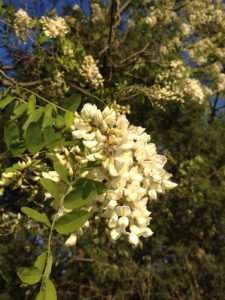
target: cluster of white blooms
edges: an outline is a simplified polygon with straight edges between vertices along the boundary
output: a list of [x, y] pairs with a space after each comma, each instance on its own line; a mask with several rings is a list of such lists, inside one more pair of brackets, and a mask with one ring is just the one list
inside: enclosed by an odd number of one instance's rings
[[92, 55], [88, 55], [86, 56], [85, 56], [82, 64], [79, 71], [80, 71], [80, 74], [84, 77], [87, 82], [91, 84], [94, 88], [98, 88], [99, 86], [103, 86], [104, 79], [100, 73], [95, 61]]
[[94, 23], [99, 22], [104, 22], [106, 17], [106, 11], [102, 6], [97, 3], [91, 3], [91, 9], [92, 13], [91, 18], [92, 16], [92, 20]]
[[170, 38], [163, 43], [160, 47], [160, 54], [162, 55], [166, 55], [167, 57], [168, 53], [170, 55], [172, 53], [178, 51], [175, 49], [177, 49], [181, 48], [182, 44], [182, 42], [179, 37], [173, 37], [175, 38]]
[[221, 73], [220, 73], [218, 77], [217, 91], [220, 92], [224, 91], [225, 89], [225, 74]]
[[[29, 188], [30, 188], [31, 182], [35, 183], [39, 181], [40, 179], [41, 172], [40, 171], [41, 166], [37, 161], [33, 161], [29, 156], [22, 161], [20, 161], [12, 166], [12, 167], [7, 169], [1, 174], [0, 181], [0, 196], [4, 194], [5, 187], [9, 186], [13, 186], [13, 188], [17, 188], [18, 187], [25, 190]], [[33, 183], [31, 195], [30, 196], [32, 197], [37, 194], [37, 188]], [[26, 172], [29, 168], [31, 172]], [[35, 158], [38, 156], [34, 156]]]
[[199, 80], [191, 78], [187, 78], [185, 81], [184, 91], [189, 95], [200, 104], [202, 104], [205, 96], [204, 89], [202, 85]]
[[63, 48], [63, 53], [64, 55], [69, 57], [70, 58], [74, 58], [74, 51], [72, 45], [68, 44], [69, 45], [64, 45]]
[[187, 36], [191, 36], [189, 35], [193, 34], [194, 29], [193, 28], [190, 24], [184, 23], [183, 22], [180, 26], [180, 29], [182, 36], [186, 37]]
[[28, 16], [27, 12], [22, 9], [19, 9], [15, 14], [14, 25], [15, 35], [23, 41], [25, 41], [27, 38], [29, 33], [29, 29], [33, 27], [34, 23], [34, 21]]
[[69, 28], [64, 18], [56, 16], [57, 17], [52, 18], [46, 17], [41, 17], [40, 20], [41, 26], [42, 24], [43, 31], [45, 35], [46, 36], [50, 38], [64, 37], [69, 31]]
[[224, 8], [223, 1], [219, 1], [207, 0], [203, 1], [197, 0], [190, 1], [186, 0], [185, 1], [186, 8], [189, 13], [189, 19], [192, 25], [196, 26], [197, 27], [202, 26], [209, 25], [212, 23], [222, 25], [223, 29], [225, 24], [224, 17]]
[[52, 90], [53, 95], [63, 96], [69, 89], [69, 88], [66, 83], [64, 77], [64, 72], [62, 71], [57, 71], [53, 78], [54, 79], [50, 82], [51, 88], [51, 92]]
[[185, 101], [185, 97], [189, 96], [193, 100], [201, 104], [202, 104], [205, 96], [206, 90], [201, 84], [199, 80], [191, 78], [187, 78], [187, 70], [184, 64], [181, 60], [177, 60], [170, 63], [170, 67], [162, 72], [156, 76], [156, 82], [151, 88], [151, 95], [152, 99], [157, 100], [170, 100], [183, 102]]
[[16, 214], [15, 213], [6, 211], [2, 208], [0, 210], [0, 225], [1, 223], [0, 230], [0, 236], [3, 235], [5, 236], [6, 235], [13, 233], [13, 232], [16, 228], [16, 227], [19, 223], [21, 219], [21, 217], [20, 213]]
[[102, 160], [102, 166], [90, 171], [86, 171], [81, 175], [93, 179], [106, 182], [107, 192], [97, 199], [100, 204], [99, 210], [102, 212], [107, 221], [111, 237], [114, 241], [122, 235], [127, 235], [128, 239], [131, 244], [137, 245], [141, 236], [147, 237], [152, 235], [152, 231], [148, 227], [150, 220], [150, 211], [146, 208], [150, 199], [156, 199], [158, 193], [164, 193], [166, 189], [174, 188], [176, 184], [170, 181], [171, 174], [167, 173], [164, 168], [166, 161], [166, 157], [157, 154], [155, 143], [150, 143], [150, 136], [146, 133], [144, 128], [131, 125], [124, 114], [120, 114], [112, 108], [107, 107], [101, 112], [95, 105], [89, 104], [85, 104], [80, 115], [76, 115], [74, 123], [72, 127], [72, 134], [75, 140], [82, 140], [85, 147], [85, 156], [82, 161], [91, 161]]
[[197, 62], [199, 64], [206, 64], [210, 56], [211, 55], [216, 53], [216, 47], [213, 42], [208, 38], [204, 38], [206, 39], [202, 39], [194, 44], [192, 48], [188, 51], [190, 58]]
[[171, 23], [177, 19], [177, 15], [175, 11], [173, 11], [173, 6], [165, 4], [165, 5], [160, 8], [156, 8], [152, 6], [150, 10], [150, 15], [144, 18], [145, 22], [145, 23], [151, 27], [151, 28], [155, 27], [157, 23], [164, 24], [162, 25], [167, 25]]

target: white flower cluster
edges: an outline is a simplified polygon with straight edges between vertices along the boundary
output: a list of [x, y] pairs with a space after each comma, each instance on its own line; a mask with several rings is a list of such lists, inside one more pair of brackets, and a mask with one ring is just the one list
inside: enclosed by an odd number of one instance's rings
[[16, 214], [12, 212], [5, 211], [4, 208], [0, 208], [0, 225], [1, 223], [0, 230], [0, 236], [7, 235], [13, 233], [16, 228], [16, 227], [19, 223], [21, 219], [21, 215], [20, 213]]
[[74, 51], [72, 45], [68, 44], [69, 45], [64, 45], [63, 48], [63, 54], [68, 57], [70, 58], [74, 58]]
[[[34, 184], [34, 182], [38, 182], [40, 179], [40, 170], [41, 166], [36, 160], [35, 164], [29, 156], [28, 157], [14, 165], [10, 168], [6, 169], [1, 175], [0, 180], [0, 196], [4, 195], [4, 191], [7, 186], [13, 186], [13, 188], [18, 188], [18, 187], [25, 190], [31, 187], [31, 181], [33, 184], [31, 193], [31, 197], [35, 196], [37, 193], [37, 188]], [[29, 175], [28, 173], [28, 169], [30, 170]]]
[[225, 74], [221, 73], [220, 75], [219, 73], [218, 80], [218, 84], [217, 88], [218, 92], [221, 92], [225, 90]]
[[148, 227], [150, 220], [150, 212], [147, 208], [149, 199], [156, 199], [158, 193], [164, 193], [165, 190], [174, 188], [176, 184], [170, 181], [171, 174], [167, 173], [164, 168], [166, 161], [166, 157], [157, 154], [155, 143], [150, 143], [150, 136], [146, 133], [144, 128], [131, 125], [124, 114], [119, 114], [112, 108], [107, 107], [101, 112], [95, 105], [89, 104], [85, 104], [79, 116], [77, 113], [72, 129], [72, 134], [75, 140], [83, 139], [83, 144], [85, 147], [85, 157], [83, 161], [91, 161], [102, 160], [102, 166], [95, 170], [85, 172], [82, 176], [89, 177], [99, 181], [106, 180], [107, 191], [105, 195], [101, 196], [98, 200], [104, 216], [107, 220], [112, 240], [116, 240], [122, 235], [127, 235], [128, 239], [131, 244], [137, 245], [141, 236], [147, 237], [152, 235], [152, 231]]
[[92, 15], [91, 14], [92, 20], [94, 23], [99, 22], [104, 22], [106, 18], [106, 10], [104, 10], [102, 6], [97, 3], [91, 3], [91, 7]]
[[34, 24], [34, 21], [28, 16], [27, 12], [22, 9], [19, 9], [15, 14], [14, 24], [14, 28], [16, 36], [23, 41], [24, 41], [27, 39], [29, 32], [29, 28], [32, 28]]
[[193, 28], [190, 24], [184, 23], [183, 22], [180, 26], [180, 30], [182, 35], [185, 37], [190, 36], [192, 34], [193, 34], [194, 29]]
[[173, 11], [173, 7], [170, 5], [166, 5], [166, 3], [164, 7], [163, 5], [159, 10], [159, 8], [151, 7], [149, 16], [145, 17], [145, 23], [151, 27], [151, 28], [155, 27], [157, 23], [164, 24], [162, 25], [167, 25], [171, 23], [177, 19], [177, 15], [176, 12]]
[[57, 71], [53, 78], [54, 79], [50, 82], [51, 86], [51, 90], [53, 95], [63, 96], [69, 89], [69, 88], [66, 83], [64, 77], [64, 72]]
[[52, 18], [46, 17], [41, 17], [40, 20], [41, 26], [42, 24], [43, 31], [45, 35], [46, 36], [50, 38], [64, 37], [69, 31], [69, 28], [64, 18], [56, 16], [57, 17]]
[[217, 1], [207, 0], [203, 1], [199, 0], [193, 0], [191, 1], [185, 0], [185, 4], [186, 8], [189, 13], [189, 17], [191, 24], [198, 27], [208, 25], [210, 26], [212, 23], [220, 25], [223, 29], [225, 27], [224, 12], [224, 6], [223, 1]]
[[171, 61], [169, 68], [158, 74], [156, 78], [156, 82], [151, 88], [152, 92], [151, 97], [156, 100], [163, 101], [161, 100], [178, 101], [183, 102], [185, 101], [185, 97], [189, 97], [200, 104], [203, 102], [206, 92], [205, 88], [201, 84], [199, 80], [191, 78], [187, 78], [187, 72], [186, 68], [184, 64], [181, 60]]
[[93, 55], [88, 55], [86, 56], [85, 56], [81, 67], [80, 68], [80, 74], [84, 77], [87, 82], [91, 84], [94, 88], [98, 88], [99, 86], [103, 86], [103, 82], [104, 82], [102, 75], [101, 75], [94, 59], [92, 56]]

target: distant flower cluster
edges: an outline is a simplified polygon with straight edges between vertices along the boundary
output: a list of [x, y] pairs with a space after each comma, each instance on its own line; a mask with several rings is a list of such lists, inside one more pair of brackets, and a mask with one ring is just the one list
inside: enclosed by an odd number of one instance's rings
[[99, 86], [103, 86], [103, 82], [104, 82], [102, 75], [101, 75], [94, 59], [92, 56], [93, 55], [88, 55], [86, 56], [85, 56], [82, 64], [80, 68], [80, 74], [84, 77], [87, 82], [91, 84], [94, 88], [98, 88]]
[[65, 36], [69, 31], [69, 27], [66, 22], [64, 18], [58, 16], [52, 17], [48, 17], [44, 16], [39, 19], [33, 19], [28, 16], [27, 12], [22, 9], [19, 9], [15, 14], [14, 24], [14, 28], [16, 36], [22, 40], [24, 43], [28, 37], [29, 33], [29, 29], [40, 23], [42, 27], [43, 32], [46, 37], [50, 38], [65, 37]]
[[19, 9], [15, 14], [14, 25], [15, 35], [23, 41], [25, 41], [27, 38], [29, 33], [29, 29], [34, 25], [34, 22], [23, 9]]
[[57, 16], [53, 18], [45, 17], [41, 17], [40, 22], [42, 26], [44, 34], [48, 37], [51, 38], [63, 37], [69, 32], [69, 28], [65, 21], [65, 19]]
[[156, 78], [156, 82], [151, 88], [151, 97], [156, 100], [170, 100], [184, 102], [186, 97], [188, 97], [202, 105], [205, 95], [207, 94], [207, 90], [204, 88], [199, 80], [193, 78], [189, 78], [186, 76], [187, 70], [184, 64], [181, 60], [171, 61], [170, 67], [160, 73]]
[[50, 82], [52, 94], [56, 96], [63, 96], [69, 89], [69, 88], [66, 83], [65, 80], [64, 76], [64, 72], [62, 71], [57, 71], [55, 75], [53, 77], [52, 81]]

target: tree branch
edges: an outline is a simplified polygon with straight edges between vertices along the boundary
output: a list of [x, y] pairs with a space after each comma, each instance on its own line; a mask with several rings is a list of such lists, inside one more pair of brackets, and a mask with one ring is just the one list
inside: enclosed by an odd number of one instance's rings
[[216, 112], [217, 104], [219, 100], [219, 95], [221, 94], [217, 93], [216, 96], [216, 97], [213, 104], [212, 108], [211, 115], [210, 123], [213, 123], [215, 116]]
[[25, 87], [36, 86], [34, 85], [40, 84], [44, 81], [50, 81], [50, 79], [46, 78], [41, 81], [42, 80], [38, 80], [29, 82], [19, 82], [13, 78], [9, 76], [1, 69], [0, 70], [0, 84], [1, 82], [3, 86], [15, 87], [13, 86]]

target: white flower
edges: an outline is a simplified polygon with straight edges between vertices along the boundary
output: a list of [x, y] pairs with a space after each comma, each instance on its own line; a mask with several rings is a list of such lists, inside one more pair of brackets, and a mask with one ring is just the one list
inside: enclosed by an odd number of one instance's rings
[[121, 235], [121, 233], [119, 229], [117, 228], [113, 229], [110, 233], [110, 235], [113, 240], [117, 240]]
[[60, 178], [57, 172], [53, 171], [48, 171], [50, 172], [42, 172], [42, 176], [47, 179], [49, 179], [55, 182], [59, 182], [60, 180]]
[[129, 243], [130, 243], [136, 246], [136, 244], [137, 246], [139, 242], [139, 238], [135, 233], [131, 232], [129, 235], [128, 239]]
[[66, 241], [65, 244], [65, 246], [70, 247], [70, 246], [74, 246], [76, 244], [77, 240], [77, 235], [74, 233], [72, 233]]

